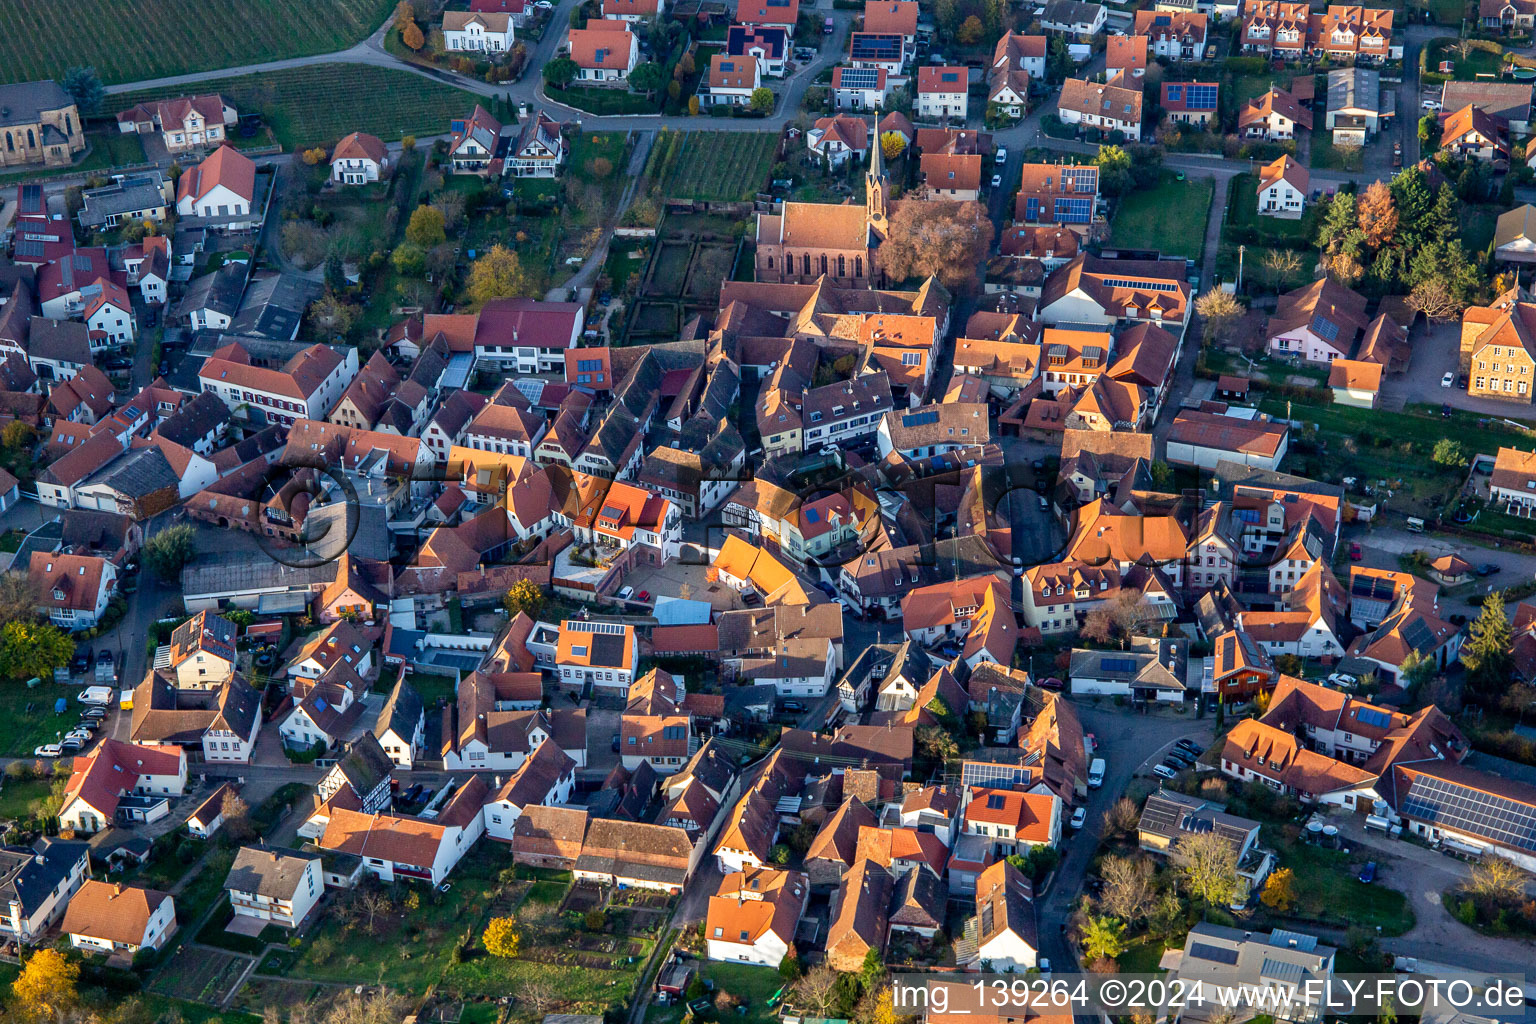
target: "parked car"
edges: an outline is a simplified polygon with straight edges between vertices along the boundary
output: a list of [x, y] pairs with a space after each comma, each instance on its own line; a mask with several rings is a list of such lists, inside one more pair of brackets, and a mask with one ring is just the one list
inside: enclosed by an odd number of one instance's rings
[[1495, 575], [1501, 572], [1501, 566], [1494, 563], [1480, 563], [1475, 570], [1476, 574], [1481, 577], [1485, 577]]
[[62, 753], [72, 754], [82, 749], [84, 744], [78, 739], [66, 736], [58, 745]]
[[106, 716], [107, 712], [106, 708], [101, 706], [88, 707], [82, 714], [82, 718], [87, 719], [98, 720], [102, 719]]
[[1176, 766], [1182, 770], [1192, 767], [1194, 763], [1194, 759], [1182, 751], [1171, 749], [1165, 755], [1165, 762]]
[[1441, 379], [1441, 387], [1446, 388], [1450, 388], [1454, 386], [1456, 379], [1455, 372], [1446, 372]]
[[1176, 749], [1186, 752], [1193, 758], [1197, 760], [1203, 752], [1203, 750], [1200, 745], [1191, 740], [1185, 738], [1179, 740], [1175, 745]]
[[1374, 882], [1377, 871], [1377, 865], [1375, 861], [1371, 861], [1366, 863], [1359, 874], [1358, 879], [1362, 884], [1370, 884]]
[[1165, 763], [1159, 763], [1153, 767], [1152, 771], [1156, 776], [1166, 779], [1175, 779], [1178, 773], [1176, 769]]
[[71, 671], [76, 674], [82, 674], [88, 671], [92, 663], [92, 651], [88, 648], [77, 648], [70, 665]]
[[1006, 147], [1000, 146], [996, 148], [994, 160], [996, 165], [1002, 165], [1006, 163], [1008, 156], [1008, 152]]
[[36, 747], [34, 751], [34, 756], [46, 758], [56, 758], [62, 755], [62, 748], [60, 744], [54, 743]]
[[1351, 542], [1349, 549], [1349, 559], [1352, 561], [1361, 561], [1363, 557], [1363, 551], [1360, 545], [1356, 542]]
[[1041, 688], [1052, 691], [1059, 692], [1063, 690], [1065, 685], [1062, 680], [1054, 677], [1048, 677], [1038, 681], [1037, 685]]
[[65, 739], [68, 740], [73, 739], [83, 744], [88, 743], [93, 738], [91, 730], [80, 727], [78, 727], [67, 733]]
[[633, 586], [624, 586], [617, 592], [616, 596], [622, 600], [628, 600], [632, 598], [635, 592]]
[[615, 753], [619, 752], [620, 748], [620, 733], [614, 733], [611, 737], [611, 751]]
[[1087, 811], [1085, 806], [1079, 806], [1073, 813], [1070, 820], [1070, 828], [1073, 830], [1081, 829], [1085, 824]]
[[999, 174], [994, 174], [991, 179], [991, 186], [994, 190], [1002, 187], [1002, 176]]
[[641, 590], [637, 596], [637, 599], [642, 602], [649, 602], [651, 599], [651, 594], [645, 590]]
[[806, 710], [806, 706], [802, 701], [787, 700], [782, 702], [781, 707], [783, 711], [794, 713], [802, 713]]

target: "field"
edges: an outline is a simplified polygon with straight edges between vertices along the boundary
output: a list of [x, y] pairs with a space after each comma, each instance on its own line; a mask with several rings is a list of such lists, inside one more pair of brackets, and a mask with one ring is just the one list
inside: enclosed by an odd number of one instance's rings
[[1179, 180], [1167, 174], [1156, 188], [1134, 191], [1122, 197], [1111, 226], [1111, 241], [1114, 245], [1129, 248], [1159, 250], [1165, 255], [1199, 260], [1202, 254], [1205, 232], [1214, 185], [1211, 180]]
[[250, 959], [239, 955], [209, 948], [198, 948], [195, 952], [183, 943], [155, 978], [150, 990], [174, 998], [218, 1004], [229, 994], [232, 987], [245, 971]]
[[[448, 119], [471, 110], [477, 98], [462, 90], [433, 82], [409, 72], [365, 65], [323, 64], [209, 81], [198, 84], [199, 91], [218, 92], [230, 99], [241, 114], [259, 113], [271, 128], [277, 141], [287, 149], [333, 143], [353, 130], [374, 134], [387, 142], [399, 140], [403, 135], [434, 135], [446, 132]], [[106, 105], [112, 113], [145, 100], [182, 94], [185, 88], [169, 88], [109, 96]]]
[[[74, 727], [79, 719], [80, 708], [73, 705], [74, 690], [46, 682], [31, 690], [21, 682], [6, 682], [0, 689], [0, 756], [17, 756], [30, 757], [37, 746], [56, 741], [60, 735]], [[53, 704], [60, 696], [70, 699], [65, 712], [59, 715], [53, 714]]]
[[1455, 67], [1449, 77], [1456, 80], [1468, 81], [1475, 80], [1479, 74], [1498, 75], [1503, 65], [1502, 47], [1494, 43], [1477, 40], [1464, 58], [1451, 48], [1457, 44], [1455, 40], [1443, 39], [1428, 44], [1427, 72], [1437, 73], [1441, 62], [1448, 59]]
[[0, 37], [0, 81], [15, 82], [62, 78], [70, 66], [94, 66], [105, 84], [132, 82], [344, 49], [369, 35], [393, 8], [392, 0], [251, 0], [245, 3], [208, 3], [203, 0], [82, 0], [66, 5], [50, 0], [11, 0], [5, 6], [5, 31]]
[[663, 186], [663, 194], [670, 198], [710, 201], [750, 201], [756, 193], [765, 187], [777, 150], [779, 136], [765, 132], [689, 132], [682, 136], [678, 155], [672, 173]]
[[[1466, 470], [1436, 466], [1429, 458], [1436, 442], [1445, 437], [1463, 439], [1464, 446], [1489, 452], [1500, 445], [1528, 448], [1531, 436], [1491, 421], [1483, 422], [1475, 414], [1454, 410], [1450, 419], [1430, 414], [1430, 410], [1412, 406], [1405, 412], [1360, 409], [1337, 405], [1309, 405], [1291, 409], [1292, 419], [1319, 426], [1319, 440], [1327, 446], [1323, 453], [1311, 456], [1289, 455], [1286, 470], [1336, 482], [1348, 474], [1378, 486], [1383, 480], [1395, 493], [1393, 508], [1409, 515], [1434, 515], [1459, 491]], [[1286, 400], [1266, 397], [1258, 403], [1261, 410], [1283, 418], [1286, 414]]]

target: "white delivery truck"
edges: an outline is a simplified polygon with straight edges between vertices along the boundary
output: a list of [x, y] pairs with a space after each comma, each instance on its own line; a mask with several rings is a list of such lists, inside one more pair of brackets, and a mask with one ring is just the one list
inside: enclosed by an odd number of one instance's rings
[[1106, 769], [1106, 761], [1102, 758], [1094, 758], [1090, 764], [1087, 782], [1090, 789], [1096, 789], [1102, 786]]
[[77, 700], [82, 704], [107, 706], [113, 703], [115, 696], [115, 688], [108, 686], [90, 686], [80, 692], [77, 696]]

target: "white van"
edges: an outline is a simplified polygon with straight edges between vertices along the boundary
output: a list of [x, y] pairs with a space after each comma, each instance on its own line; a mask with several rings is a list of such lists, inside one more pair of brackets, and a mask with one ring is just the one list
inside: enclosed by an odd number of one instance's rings
[[83, 704], [94, 705], [110, 705], [115, 700], [115, 691], [113, 687], [105, 686], [90, 686], [80, 692], [77, 696], [77, 701]]
[[1102, 786], [1107, 765], [1103, 758], [1094, 758], [1090, 765], [1087, 782], [1090, 789], [1096, 789]]

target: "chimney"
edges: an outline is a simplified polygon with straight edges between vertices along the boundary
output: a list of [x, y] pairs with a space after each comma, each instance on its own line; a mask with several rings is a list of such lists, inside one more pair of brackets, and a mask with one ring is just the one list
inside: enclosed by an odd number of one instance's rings
[[113, 899], [122, 893], [123, 888], [122, 881], [117, 881], [114, 886], [114, 890], [112, 896], [108, 898]]

